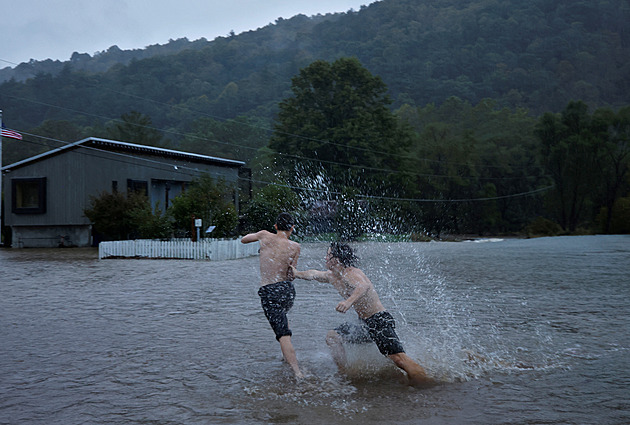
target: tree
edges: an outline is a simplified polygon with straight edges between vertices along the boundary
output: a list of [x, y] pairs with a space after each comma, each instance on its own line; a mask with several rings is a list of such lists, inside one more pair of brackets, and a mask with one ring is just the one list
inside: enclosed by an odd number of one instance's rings
[[[399, 124], [395, 115], [387, 109], [391, 102], [386, 93], [387, 89], [380, 77], [374, 76], [355, 58], [341, 58], [332, 63], [321, 60], [316, 61], [302, 70], [292, 80], [292, 96], [285, 99], [279, 105], [280, 110], [269, 147], [277, 153], [277, 165], [289, 179], [310, 177], [309, 173], [320, 172], [324, 168], [335, 187], [351, 186], [380, 191], [389, 181], [390, 173], [396, 171], [399, 162], [397, 156], [410, 144], [410, 133]], [[307, 176], [296, 176], [295, 165], [300, 162]]]
[[[451, 97], [440, 106], [428, 105], [422, 108], [403, 107], [396, 112], [418, 132], [405, 167], [408, 178], [408, 198], [420, 198], [431, 201], [420, 204], [416, 215], [422, 226], [422, 230], [438, 235], [444, 231], [476, 233], [518, 232], [539, 213], [540, 205], [536, 199], [510, 196], [515, 194], [526, 193], [548, 185], [538, 160], [539, 142], [533, 132], [536, 121], [526, 111], [501, 108], [494, 101], [486, 99], [474, 106], [456, 97]], [[467, 199], [484, 199], [479, 201], [456, 201]]]
[[593, 132], [591, 117], [588, 113], [588, 106], [581, 102], [570, 102], [560, 115], [556, 115], [549, 113], [543, 115], [537, 126], [536, 132], [542, 143], [542, 155], [546, 170], [553, 179], [555, 186], [549, 199], [551, 209], [556, 212], [557, 218], [563, 229], [571, 232], [575, 231], [582, 220], [587, 219], [586, 215], [592, 202], [594, 193], [600, 181], [600, 175], [597, 165], [601, 152], [598, 141]]
[[134, 110], [130, 112], [122, 115], [120, 120], [108, 126], [107, 131], [109, 137], [115, 140], [138, 144], [154, 146], [158, 146], [162, 138], [160, 131], [155, 129], [152, 125], [152, 121], [150, 117]]
[[216, 226], [212, 233], [212, 237], [226, 237], [234, 234], [238, 221], [238, 216], [231, 196], [232, 188], [223, 181], [217, 181], [206, 174], [193, 181], [186, 191], [174, 199], [168, 211], [173, 218], [175, 229], [181, 233], [188, 234], [191, 230], [191, 222], [192, 218], [202, 219], [204, 226]]
[[599, 140], [599, 147], [602, 153], [598, 158], [598, 168], [601, 172], [602, 182], [602, 189], [598, 198], [606, 213], [602, 228], [604, 233], [609, 233], [614, 230], [612, 225], [614, 212], [623, 209], [614, 207], [620, 197], [624, 195], [624, 187], [626, 192], [630, 186], [627, 179], [630, 174], [630, 107], [626, 107], [619, 110], [617, 114], [606, 108], [599, 109], [593, 113], [593, 126]]
[[265, 128], [267, 124], [254, 118], [238, 117], [232, 120], [220, 121], [211, 118], [203, 117], [194, 122], [191, 130], [186, 136], [183, 142], [187, 150], [197, 153], [214, 156], [219, 156], [248, 162], [257, 155], [257, 150], [269, 143]]
[[301, 232], [302, 216], [303, 216], [300, 205], [300, 200], [296, 194], [290, 188], [283, 184], [269, 184], [259, 191], [245, 209], [243, 216], [243, 225], [241, 230], [245, 232], [255, 232], [262, 229], [273, 231], [273, 226], [278, 215], [282, 212], [289, 212], [293, 214], [297, 224], [297, 233]]

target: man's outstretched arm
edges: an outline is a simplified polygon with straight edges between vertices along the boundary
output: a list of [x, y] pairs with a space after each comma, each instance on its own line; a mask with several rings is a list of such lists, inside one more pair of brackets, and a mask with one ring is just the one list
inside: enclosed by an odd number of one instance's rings
[[245, 244], [253, 242], [260, 241], [263, 236], [267, 231], [263, 230], [260, 231], [255, 233], [251, 233], [246, 235], [241, 239], [241, 243]]
[[311, 270], [299, 271], [291, 264], [290, 269], [294, 277], [305, 280], [316, 280], [320, 282], [329, 283], [330, 281], [330, 272], [328, 271]]

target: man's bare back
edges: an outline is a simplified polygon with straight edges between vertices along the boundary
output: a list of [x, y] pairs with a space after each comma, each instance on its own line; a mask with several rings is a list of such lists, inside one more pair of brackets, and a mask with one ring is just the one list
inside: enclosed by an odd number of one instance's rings
[[[281, 231], [276, 234], [263, 230], [251, 235], [251, 236], [260, 242], [260, 264], [261, 286], [282, 281], [288, 280], [287, 275], [289, 266], [297, 264], [300, 252], [300, 245], [296, 242], [289, 240], [287, 235]], [[249, 242], [243, 238], [245, 244]]]

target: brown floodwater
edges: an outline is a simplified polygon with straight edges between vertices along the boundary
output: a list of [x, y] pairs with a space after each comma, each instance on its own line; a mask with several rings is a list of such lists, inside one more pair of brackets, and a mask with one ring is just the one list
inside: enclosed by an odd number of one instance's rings
[[[354, 318], [352, 312], [343, 315], [333, 310], [340, 298], [332, 288], [318, 282], [296, 281], [297, 299], [289, 316], [299, 363], [308, 376], [298, 383], [282, 360], [279, 346], [261, 310], [258, 294], [258, 257], [224, 261], [148, 260], [98, 260], [94, 249], [0, 249], [0, 424], [215, 424], [292, 423], [309, 424], [522, 424], [620, 424], [630, 422], [630, 334], [630, 236], [591, 236], [524, 240], [494, 240], [460, 243], [356, 243], [362, 266], [397, 322], [397, 329], [407, 352], [442, 383], [426, 390], [407, 386], [400, 372], [372, 346], [349, 348], [350, 372], [339, 374], [325, 344], [325, 331]], [[299, 269], [324, 267], [325, 243], [304, 243]]]

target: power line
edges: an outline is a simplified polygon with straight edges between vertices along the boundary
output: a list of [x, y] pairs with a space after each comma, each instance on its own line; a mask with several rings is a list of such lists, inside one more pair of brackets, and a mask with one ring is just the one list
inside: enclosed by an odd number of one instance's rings
[[[301, 161], [309, 161], [317, 163], [323, 163], [362, 170], [366, 170], [391, 174], [396, 174], [401, 172], [396, 170], [365, 166], [320, 159], [291, 154], [287, 154], [276, 152], [273, 154]], [[208, 141], [229, 146], [258, 151], [258, 148], [251, 147], [218, 140], [205, 138], [189, 134], [184, 134], [170, 130], [160, 130], [155, 127], [132, 123], [136, 127], [156, 130], [164, 133], [182, 137], [186, 137], [203, 141]], [[11, 95], [4, 95], [8, 97], [53, 108], [57, 108], [71, 112], [105, 120], [125, 123], [122, 120], [101, 115], [81, 111], [44, 102]], [[447, 178], [451, 179], [456, 177], [450, 175], [428, 174], [408, 171], [404, 171], [405, 174], [420, 177]], [[496, 178], [492, 177], [468, 176], [482, 180], [512, 180], [521, 179], [525, 177], [504, 177]], [[440, 160], [435, 162], [446, 162]], [[70, 142], [60, 142], [64, 143], [71, 143]], [[34, 136], [43, 137], [32, 134]]]
[[[148, 163], [149, 165], [145, 164], [144, 167], [162, 170], [166, 167], [172, 168], [181, 174], [187, 175], [193, 177], [203, 174], [208, 174], [218, 176], [220, 177], [225, 175], [218, 173], [213, 173], [205, 171], [179, 164], [170, 163], [151, 159], [103, 149], [91, 146], [79, 145], [78, 146], [88, 151], [84, 151], [78, 150], [74, 152], [81, 155], [99, 158], [106, 158], [103, 156], [98, 155], [98, 153], [105, 153], [109, 155], [117, 156], [124, 159], [117, 159], [118, 162], [131, 165], [137, 165], [138, 160]], [[60, 142], [68, 145], [72, 143], [60, 141], [60, 140], [32, 134], [27, 132], [21, 134], [25, 135], [38, 137], [52, 141]], [[47, 146], [43, 144], [24, 139], [19, 142], [26, 142], [43, 146]], [[52, 152], [62, 148], [56, 148], [48, 152]], [[128, 161], [125, 159], [133, 159], [135, 161]], [[159, 165], [163, 167], [158, 167]]]
[[[231, 122], [267, 132], [273, 132], [300, 139], [310, 141], [361, 151], [403, 159], [418, 161], [440, 163], [445, 163], [455, 165], [469, 165], [464, 163], [456, 163], [426, 158], [417, 158], [407, 155], [386, 152], [364, 147], [354, 146], [329, 141], [277, 130], [231, 119], [217, 116], [177, 105], [171, 105], [167, 103], [125, 92], [121, 92], [107, 87], [103, 87], [71, 76], [74, 81], [79, 82], [87, 86], [108, 91], [112, 93], [152, 103], [172, 109], [180, 110], [184, 112], [190, 112], [224, 122]], [[30, 101], [42, 104], [49, 107], [64, 109], [77, 113], [102, 118], [107, 118], [98, 115], [85, 113], [84, 112], [35, 101], [23, 98], [18, 98], [21, 100]], [[181, 135], [179, 133], [147, 126], [141, 126], [146, 128], [150, 128], [164, 133]], [[228, 143], [210, 139], [201, 139], [223, 144], [228, 144]], [[486, 168], [502, 168], [502, 166], [485, 165]], [[243, 148], [256, 150], [256, 148], [241, 146]], [[18, 97], [7, 95], [16, 99]], [[523, 168], [520, 165], [515, 168]], [[11, 63], [9, 61], [4, 62]]]
[[[383, 200], [397, 202], [435, 203], [476, 202], [513, 198], [527, 196], [546, 191], [554, 187], [554, 185], [530, 191], [515, 194], [492, 197], [460, 199], [433, 199], [407, 198], [367, 195], [360, 194], [354, 195], [358, 198], [365, 199]], [[193, 177], [203, 174], [208, 174], [218, 176], [224, 176], [219, 173], [212, 173], [185, 166], [126, 154], [119, 152], [114, 152], [90, 146], [80, 146], [80, 147], [96, 153], [104, 153], [121, 157], [127, 159], [140, 160], [148, 163], [152, 165], [143, 165], [146, 167], [162, 170], [163, 168], [156, 165], [172, 167], [184, 174]], [[316, 189], [299, 186], [246, 178], [241, 177], [237, 177], [238, 180], [256, 183], [290, 188], [291, 189], [340, 196], [342, 192], [326, 189]], [[22, 133], [25, 135], [38, 137], [52, 141], [66, 143], [60, 140], [36, 135], [29, 133]], [[102, 156], [88, 152], [80, 151], [76, 152], [83, 155], [102, 158]], [[134, 165], [138, 165], [134, 162], [119, 159], [118, 162]], [[26, 140], [22, 140], [30, 143], [39, 144], [39, 143]]]
[[[367, 199], [383, 200], [399, 202], [439, 203], [479, 202], [528, 196], [543, 192], [552, 189], [556, 185], [551, 185], [539, 189], [515, 194], [492, 197], [456, 199], [432, 199], [410, 198], [405, 198], [381, 196], [357, 194], [353, 196], [358, 198]], [[257, 183], [271, 185], [293, 189], [332, 195], [342, 195], [342, 192], [325, 189], [315, 189], [287, 184], [278, 183], [252, 179], [251, 181]]]

